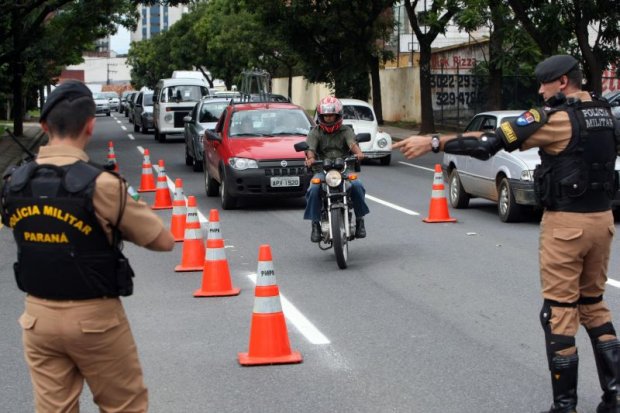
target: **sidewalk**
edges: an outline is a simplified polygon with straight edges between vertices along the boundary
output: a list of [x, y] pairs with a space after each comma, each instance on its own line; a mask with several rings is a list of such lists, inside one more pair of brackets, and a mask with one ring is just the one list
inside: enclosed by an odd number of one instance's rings
[[[9, 166], [17, 164], [28, 156], [26, 152], [5, 132], [0, 138], [0, 174], [4, 172]], [[34, 154], [38, 153], [39, 147], [47, 143], [47, 136], [43, 131], [38, 123], [24, 123], [24, 135], [17, 138], [21, 144]]]

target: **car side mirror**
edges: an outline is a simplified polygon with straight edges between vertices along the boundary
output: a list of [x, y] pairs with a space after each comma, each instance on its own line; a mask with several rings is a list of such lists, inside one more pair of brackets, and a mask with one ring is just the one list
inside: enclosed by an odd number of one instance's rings
[[183, 119], [184, 122], [190, 122], [192, 121], [192, 117], [190, 116], [185, 116]]
[[304, 141], [293, 144], [296, 152], [300, 152], [305, 151], [309, 149], [309, 145]]
[[356, 135], [356, 142], [360, 143], [363, 142], [369, 142], [371, 139], [371, 134], [369, 133], [360, 133]]
[[204, 135], [205, 139], [209, 141], [212, 141], [221, 142], [222, 140], [219, 134], [211, 130], [207, 130]]

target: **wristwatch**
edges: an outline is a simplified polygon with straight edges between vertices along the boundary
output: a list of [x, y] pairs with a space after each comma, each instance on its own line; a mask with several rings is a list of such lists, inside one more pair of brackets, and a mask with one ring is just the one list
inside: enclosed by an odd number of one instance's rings
[[436, 135], [432, 135], [431, 142], [432, 152], [435, 153], [439, 153], [440, 149], [440, 139], [438, 134], [434, 134]]

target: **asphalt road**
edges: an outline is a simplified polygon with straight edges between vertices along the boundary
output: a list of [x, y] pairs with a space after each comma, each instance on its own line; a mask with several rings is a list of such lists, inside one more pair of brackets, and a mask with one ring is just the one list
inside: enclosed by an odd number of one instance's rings
[[[182, 136], [160, 145], [151, 134], [134, 133], [124, 117], [114, 114], [111, 118], [100, 117], [88, 152], [94, 161], [105, 162], [108, 142], [113, 141], [120, 171], [136, 188], [140, 183], [142, 156], [138, 148], [149, 148], [153, 164], [164, 158], [169, 178], [183, 178], [185, 195], [196, 195], [200, 212], [207, 217], [211, 208], [218, 209], [233, 284], [242, 290], [238, 297], [193, 299], [192, 292], [200, 286], [201, 273], [174, 273], [181, 256], [181, 243], [170, 253], [153, 253], [126, 243], [126, 252], [136, 272], [135, 294], [123, 300], [133, 328], [150, 393], [151, 412], [386, 412], [459, 413], [540, 412], [551, 405], [551, 389], [538, 313], [541, 306], [538, 273], [538, 221], [506, 224], [500, 222], [493, 204], [474, 200], [468, 210], [449, 210], [456, 223], [427, 224], [421, 220], [428, 215], [434, 164], [440, 162], [440, 155], [431, 154], [416, 161], [407, 161], [395, 152], [391, 166], [364, 165], [360, 177], [364, 183], [371, 212], [366, 219], [368, 238], [351, 243], [349, 269], [338, 270], [332, 251], [321, 251], [309, 241], [310, 224], [302, 220], [304, 200], [245, 202], [239, 210], [220, 211], [219, 198], [206, 198], [201, 174], [185, 166]], [[252, 276], [256, 271], [259, 245], [269, 243], [287, 322], [291, 347], [303, 355], [303, 364], [243, 367], [237, 363], [237, 353], [247, 351], [254, 296]], [[23, 295], [14, 284], [12, 269], [16, 249], [10, 231], [0, 228], [0, 367], [0, 412], [33, 412], [31, 388], [21, 349], [21, 331], [16, 321], [23, 308]], [[581, 358], [579, 383], [580, 413], [594, 413], [600, 391], [587, 335], [582, 329], [577, 339]], [[620, 314], [620, 289], [610, 284], [606, 297], [614, 315]], [[609, 276], [620, 281], [619, 240], [615, 238]], [[85, 389], [81, 412], [97, 412]], [[171, 211], [156, 212], [169, 224]], [[154, 194], [145, 194], [144, 200], [152, 204]]]

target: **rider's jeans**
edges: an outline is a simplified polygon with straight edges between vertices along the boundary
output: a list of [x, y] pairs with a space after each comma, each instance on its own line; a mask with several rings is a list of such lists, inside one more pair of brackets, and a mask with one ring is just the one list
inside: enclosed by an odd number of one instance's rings
[[[320, 194], [321, 184], [315, 184], [311, 183], [306, 193], [306, 208], [304, 214], [304, 219], [318, 222], [320, 221], [321, 203]], [[362, 217], [370, 212], [365, 200], [365, 190], [362, 184], [359, 180], [348, 181], [351, 185], [350, 192], [354, 210], [356, 217]], [[325, 174], [323, 173], [316, 173], [313, 178], [319, 178], [323, 181]]]

